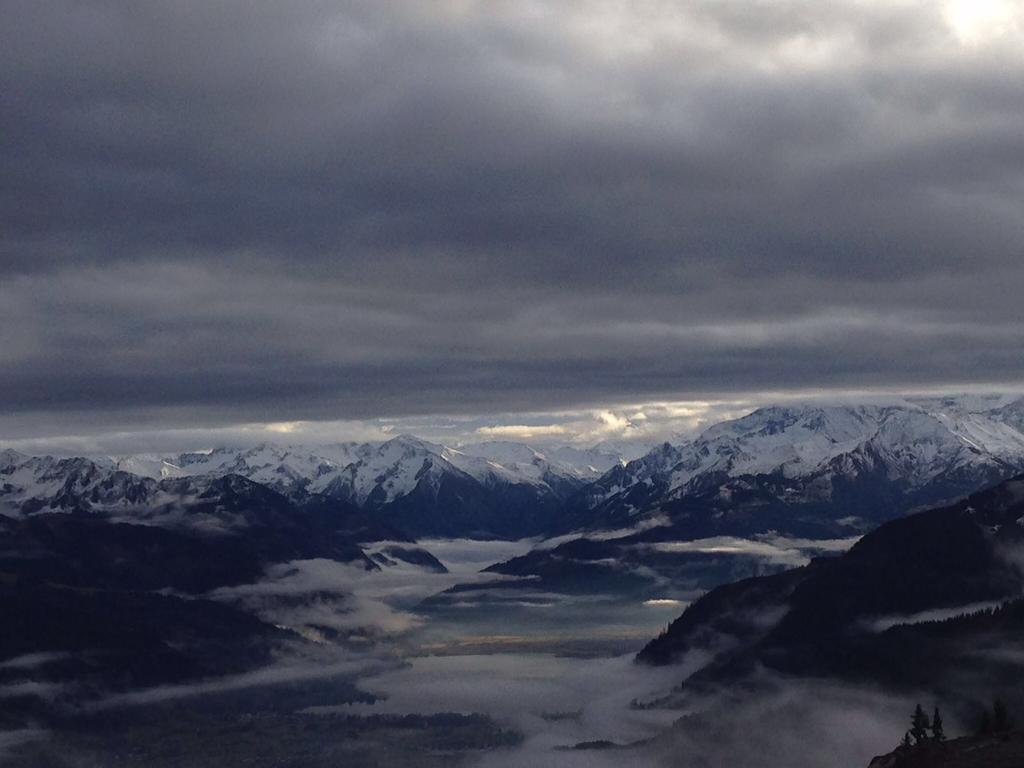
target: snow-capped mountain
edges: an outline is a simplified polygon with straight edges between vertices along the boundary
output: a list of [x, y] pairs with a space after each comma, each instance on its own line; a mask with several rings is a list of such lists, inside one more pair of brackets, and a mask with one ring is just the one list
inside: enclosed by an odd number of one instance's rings
[[380, 444], [366, 444], [357, 449], [354, 461], [340, 470], [324, 490], [331, 495], [348, 498], [362, 505], [383, 506], [409, 494], [418, 488], [436, 491], [446, 476], [452, 475], [466, 478], [488, 487], [521, 484], [539, 487], [543, 485], [543, 479], [521, 473], [480, 456], [473, 456], [445, 446], [428, 442], [409, 435], [402, 435]]
[[0, 456], [0, 513], [16, 516], [41, 512], [64, 512], [87, 511], [91, 509], [127, 509], [142, 506], [150, 500], [156, 484], [150, 479], [117, 469], [113, 462], [83, 458], [29, 457], [13, 451], [4, 451]]
[[[166, 457], [154, 454], [139, 454], [130, 456], [110, 459], [116, 469], [142, 477], [158, 479], [187, 476], [187, 472]], [[101, 460], [105, 465], [106, 461]]]
[[1024, 414], [1024, 399], [1010, 402], [947, 398], [939, 400], [910, 400], [887, 405], [857, 405], [765, 407], [741, 418], [716, 424], [689, 442], [676, 446], [665, 444], [641, 458], [609, 472], [572, 499], [570, 519], [610, 526], [633, 523], [638, 517], [677, 513], [693, 517], [695, 503], [720, 516], [724, 512], [770, 510], [827, 507], [836, 520], [852, 515], [876, 521], [900, 514], [913, 507], [963, 495], [1024, 469], [1024, 435], [1018, 415]]
[[424, 462], [430, 460], [434, 473], [428, 467], [427, 476], [447, 471], [461, 472], [488, 486], [507, 484], [540, 485], [592, 481], [621, 461], [619, 455], [604, 451], [559, 447], [548, 453], [523, 444], [508, 442], [488, 442], [467, 445], [456, 449], [404, 434], [382, 443], [343, 443], [313, 447], [267, 444], [240, 449], [222, 447], [209, 451], [167, 456], [138, 455], [113, 459], [116, 467], [132, 473], [155, 478], [207, 475], [237, 474], [285, 493], [321, 493], [328, 489], [362, 504], [370, 500], [389, 502], [412, 491], [423, 476]]
[[669, 481], [670, 493], [684, 494], [689, 484], [700, 475], [718, 472], [730, 476], [779, 474], [783, 478], [799, 479], [833, 469], [842, 470], [841, 457], [869, 457], [884, 468], [890, 478], [903, 480], [911, 487], [920, 487], [940, 474], [960, 467], [997, 466], [1003, 461], [1024, 458], [1024, 435], [982, 414], [961, 413], [954, 411], [932, 413], [916, 407], [882, 406], [835, 406], [831, 407], [761, 409], [743, 418], [711, 427], [694, 442], [682, 448], [680, 461], [673, 467]]
[[381, 444], [368, 444], [357, 448], [355, 461], [340, 469], [323, 489], [323, 494], [348, 500], [365, 508], [378, 510], [382, 518], [415, 536], [431, 535], [521, 537], [545, 533], [555, 525], [563, 501], [585, 483], [574, 473], [552, 465], [534, 453], [521, 453], [523, 458], [530, 457], [531, 461], [500, 463], [483, 455], [476, 455], [408, 436], [400, 436]]
[[652, 448], [654, 444], [644, 443], [636, 443], [629, 445], [615, 446], [599, 444], [590, 448], [580, 448], [572, 446], [561, 446], [544, 450], [544, 455], [550, 460], [588, 473], [594, 470], [599, 475], [614, 467], [645, 454]]
[[622, 457], [620, 453], [591, 448], [579, 448], [567, 446], [539, 449], [525, 444], [506, 441], [488, 441], [461, 446], [459, 450], [462, 454], [482, 458], [524, 476], [542, 480], [546, 477], [569, 478], [585, 481], [593, 481], [613, 467], [622, 463]]
[[116, 467], [145, 476], [156, 478], [236, 474], [290, 495], [305, 492], [314, 493], [322, 491], [340, 469], [356, 459], [357, 443], [349, 443], [321, 446], [314, 449], [265, 443], [253, 447], [243, 448], [220, 447], [206, 452], [193, 452], [170, 456], [130, 456], [114, 459]]
[[138, 476], [119, 468], [120, 462], [76, 458], [29, 457], [8, 450], [0, 455], [0, 515], [19, 519], [48, 514], [67, 514], [93, 516], [116, 522], [134, 523], [214, 534], [250, 534], [254, 528], [282, 531], [315, 518], [355, 541], [404, 540], [405, 534], [366, 514], [346, 501], [313, 494], [298, 500], [280, 493], [265, 485], [233, 473], [155, 477]]
[[343, 443], [312, 447], [264, 444], [242, 449], [221, 448], [172, 456], [132, 456], [113, 459], [112, 467], [156, 479], [234, 475], [244, 477], [300, 501], [318, 493], [379, 512], [380, 516], [417, 535], [463, 534], [513, 536], [536, 535], [548, 531], [563, 501], [612, 466], [622, 463], [619, 455], [606, 451], [558, 447], [548, 454], [522, 444], [507, 442], [478, 443], [456, 449], [403, 434], [382, 443]]
[[667, 519], [689, 536], [776, 528], [804, 534], [840, 534], [861, 530], [914, 508], [961, 496], [1024, 469], [1024, 399], [973, 396], [962, 398], [917, 398], [881, 404], [772, 406], [711, 426], [693, 440], [663, 444], [627, 463], [614, 450], [570, 447], [540, 448], [507, 441], [482, 442], [453, 448], [405, 435], [378, 443], [340, 443], [314, 447], [267, 444], [180, 454], [87, 458], [26, 457], [11, 451], [0, 452], [0, 506], [8, 515], [55, 511], [103, 510], [109, 514], [160, 507], [177, 480], [182, 487], [234, 475], [282, 494], [297, 505], [325, 499], [359, 508], [383, 523], [413, 536], [525, 537], [590, 528], [612, 528]]
[[418, 535], [530, 536], [545, 533], [554, 525], [563, 501], [621, 459], [608, 451], [556, 447], [551, 456], [522, 444], [491, 442], [456, 449], [405, 435], [380, 443], [340, 443], [313, 447], [269, 444], [168, 455], [141, 454], [128, 456], [64, 459], [24, 456], [11, 451], [0, 454], [0, 503], [7, 514], [86, 510], [116, 513], [174, 509], [167, 496], [202, 492], [200, 481], [235, 475], [271, 489], [301, 505], [322, 496], [373, 511], [379, 519]]

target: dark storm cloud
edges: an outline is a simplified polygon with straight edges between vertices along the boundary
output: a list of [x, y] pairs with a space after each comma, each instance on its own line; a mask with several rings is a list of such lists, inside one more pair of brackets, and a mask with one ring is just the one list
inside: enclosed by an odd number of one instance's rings
[[532, 2], [74, 2], [13, 0], [0, 31], [0, 395], [8, 414], [139, 423], [160, 412], [204, 421], [357, 418], [394, 414], [551, 408], [643, 398], [814, 387], [871, 387], [1016, 382], [1024, 371], [1021, 290], [1024, 286], [1024, 71], [1022, 14], [1011, 3], [979, 16], [962, 3]]

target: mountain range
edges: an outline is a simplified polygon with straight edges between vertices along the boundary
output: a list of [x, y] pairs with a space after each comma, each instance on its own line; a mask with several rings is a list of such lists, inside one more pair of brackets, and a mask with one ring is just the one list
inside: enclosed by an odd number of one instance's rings
[[621, 460], [619, 456], [597, 449], [556, 448], [546, 454], [524, 445], [499, 442], [482, 443], [459, 450], [402, 435], [382, 443], [342, 443], [314, 448], [266, 444], [240, 449], [225, 448], [167, 456], [143, 455], [120, 457], [29, 457], [10, 450], [0, 453], [0, 512], [17, 515], [51, 511], [94, 511], [112, 514], [170, 515], [176, 498], [202, 492], [201, 487], [212, 479], [235, 476], [257, 483], [305, 506], [313, 499], [326, 500], [372, 512], [374, 519], [411, 535], [470, 536], [482, 538], [516, 538], [541, 534], [558, 527], [558, 514], [565, 499]]
[[911, 510], [958, 497], [1024, 470], [1024, 398], [961, 397], [903, 400], [887, 404], [772, 406], [711, 426], [693, 438], [659, 445], [631, 462], [609, 448], [541, 447], [498, 441], [450, 447], [404, 435], [379, 443], [341, 443], [319, 446], [263, 445], [177, 454], [59, 458], [25, 456], [9, 450], [0, 453], [0, 512], [11, 515], [73, 510], [130, 513], [160, 505], [168, 512], [166, 497], [190, 493], [188, 485], [234, 474], [271, 489], [302, 505], [314, 497], [348, 505], [409, 536], [516, 538], [622, 528], [659, 529], [663, 538], [679, 539], [772, 532], [825, 538], [862, 532]]
[[[308, 447], [267, 445], [167, 455], [51, 457], [0, 451], [0, 609], [7, 631], [0, 634], [0, 686], [51, 686], [75, 706], [96, 690], [119, 691], [245, 672], [270, 663], [286, 648], [312, 653], [327, 646], [374, 642], [352, 584], [383, 573], [423, 583], [446, 567], [416, 540], [431, 536], [480, 538], [550, 537], [519, 557], [488, 565], [472, 584], [458, 584], [430, 599], [435, 607], [522, 600], [523, 589], [538, 593], [616, 593], [634, 604], [660, 597], [695, 602], [638, 656], [639, 661], [664, 666], [695, 655], [704, 662], [687, 672], [679, 696], [755, 681], [762, 674], [878, 683], [898, 691], [940, 686], [960, 691], [963, 677], [989, 694], [1015, 678], [1024, 615], [1024, 400], [955, 398], [881, 404], [774, 406], [708, 428], [692, 439], [666, 443], [631, 461], [605, 449], [554, 448], [499, 442], [447, 447], [404, 435], [385, 442]], [[20, 726], [53, 716], [49, 702], [27, 692], [0, 699], [0, 721]]]
[[687, 599], [718, 584], [782, 571], [815, 556], [841, 551], [878, 525], [912, 511], [955, 499], [1024, 471], [1020, 400], [1001, 398], [948, 398], [889, 405], [773, 407], [760, 409], [742, 418], [714, 425], [693, 440], [679, 445], [665, 444], [634, 461], [614, 468], [566, 502], [564, 528], [577, 531], [572, 538], [488, 567], [498, 578], [492, 583], [465, 585], [433, 602], [514, 599], [516, 590], [535, 589], [562, 594], [616, 592], [642, 599], [661, 598]]
[[762, 408], [744, 417], [714, 425], [689, 442], [676, 445], [665, 443], [639, 459], [612, 469], [571, 499], [567, 509], [570, 527], [613, 528], [655, 522], [673, 527], [675, 536], [686, 538], [723, 534], [741, 534], [772, 529], [807, 535], [834, 534], [871, 527], [908, 511], [962, 495], [1024, 470], [1024, 399], [946, 398], [910, 400], [890, 405], [777, 406]]

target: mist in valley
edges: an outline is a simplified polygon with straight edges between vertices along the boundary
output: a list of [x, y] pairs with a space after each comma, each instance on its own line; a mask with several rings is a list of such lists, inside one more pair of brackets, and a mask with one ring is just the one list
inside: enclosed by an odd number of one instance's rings
[[[434, 540], [421, 542], [437, 555], [448, 573], [431, 573], [406, 564], [376, 572], [326, 560], [299, 561], [272, 566], [258, 583], [216, 590], [213, 599], [243, 606], [267, 622], [301, 628], [307, 642], [280, 649], [273, 664], [252, 672], [201, 682], [98, 696], [64, 709], [67, 729], [29, 729], [5, 735], [4, 752], [11, 765], [98, 766], [115, 750], [124, 765], [212, 765], [249, 760], [254, 765], [368, 765], [385, 756], [396, 765], [539, 766], [779, 766], [857, 766], [899, 741], [913, 697], [894, 697], [877, 690], [764, 675], [755, 688], [684, 696], [683, 679], [710, 661], [713, 654], [697, 651], [668, 668], [636, 664], [634, 654], [683, 610], [686, 602], [671, 598], [637, 600], [614, 594], [570, 595], [517, 587], [510, 596], [470, 590], [465, 600], [432, 605], [431, 598], [454, 587], [492, 583], [493, 575], [480, 573], [487, 564], [553, 543]], [[735, 540], [729, 546], [747, 556], [778, 558], [763, 542]], [[60, 690], [36, 692], [60, 707]], [[470, 719], [449, 722], [453, 713]], [[54, 663], [42, 657], [25, 663]]]

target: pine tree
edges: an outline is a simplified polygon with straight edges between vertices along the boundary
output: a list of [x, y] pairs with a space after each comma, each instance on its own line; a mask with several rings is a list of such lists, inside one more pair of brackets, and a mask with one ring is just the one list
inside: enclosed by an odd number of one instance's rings
[[928, 717], [924, 712], [920, 704], [918, 702], [912, 717], [910, 733], [914, 740], [915, 744], [923, 743], [928, 737], [928, 732], [930, 728], [930, 723]]
[[988, 735], [992, 732], [992, 725], [991, 716], [987, 708], [982, 713], [977, 731], [977, 735], [983, 736]]
[[992, 719], [992, 730], [997, 733], [1004, 732], [1011, 729], [1012, 725], [1005, 703], [999, 698], [995, 698], [993, 702]]
[[911, 735], [908, 730], [904, 735], [904, 736], [900, 744], [900, 749], [909, 749], [912, 745]]
[[934, 741], [941, 742], [945, 740], [944, 728], [938, 707], [936, 706], [933, 714], [931, 726], [932, 726], [932, 737]]

